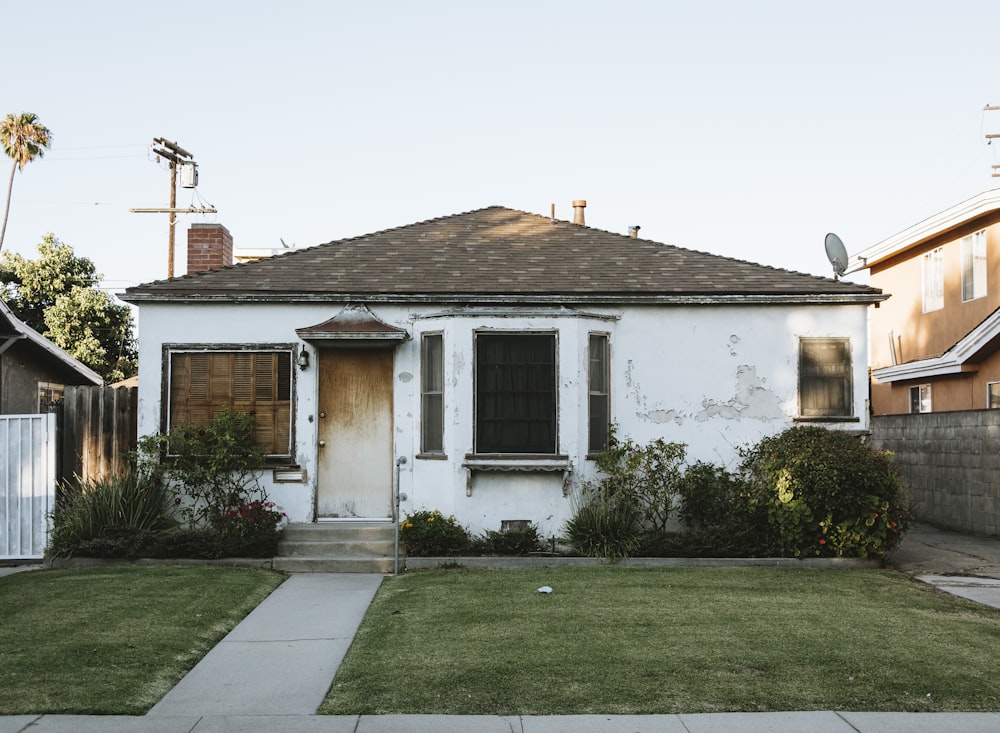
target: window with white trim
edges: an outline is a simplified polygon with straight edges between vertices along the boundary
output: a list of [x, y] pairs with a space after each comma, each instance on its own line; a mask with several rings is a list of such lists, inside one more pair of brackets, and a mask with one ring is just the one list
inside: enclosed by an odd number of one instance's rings
[[920, 385], [909, 387], [910, 414], [924, 413], [928, 413], [932, 412], [931, 387], [930, 383]]
[[40, 381], [38, 384], [38, 396], [37, 413], [45, 413], [49, 411], [50, 406], [63, 403], [65, 386], [61, 384]]
[[475, 453], [483, 453], [551, 455], [557, 453], [556, 416], [557, 399], [556, 366], [556, 335], [552, 333], [493, 333], [477, 332], [475, 338]]
[[985, 297], [987, 293], [987, 243], [986, 230], [981, 230], [965, 237], [961, 241], [962, 289], [962, 298], [963, 302]]
[[607, 447], [610, 427], [610, 384], [609, 361], [609, 338], [607, 334], [593, 333], [589, 334], [588, 354], [588, 391], [589, 403], [588, 452], [599, 453]]
[[851, 345], [849, 338], [799, 338], [799, 393], [800, 413], [801, 417], [853, 417]]
[[443, 453], [444, 417], [443, 390], [444, 377], [443, 370], [443, 335], [439, 333], [421, 335], [421, 453]]
[[256, 443], [263, 446], [269, 457], [291, 457], [292, 385], [292, 350], [178, 350], [170, 350], [168, 362], [168, 383], [167, 430], [182, 425], [200, 425], [210, 423], [214, 415], [227, 410], [251, 414], [254, 418]]
[[991, 382], [987, 384], [987, 409], [1000, 409], [1000, 382]]
[[922, 311], [926, 313], [941, 309], [944, 305], [944, 277], [943, 248], [939, 247], [925, 254], [922, 261]]

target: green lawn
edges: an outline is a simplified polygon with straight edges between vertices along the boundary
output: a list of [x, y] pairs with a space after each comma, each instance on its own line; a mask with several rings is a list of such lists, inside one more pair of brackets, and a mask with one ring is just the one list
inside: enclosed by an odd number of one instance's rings
[[[487, 571], [462, 569], [413, 572], [385, 580], [321, 710], [328, 714], [421, 713], [482, 714], [622, 714], [833, 709], [867, 711], [1000, 711], [1000, 677], [997, 673], [997, 652], [1000, 647], [1000, 611], [948, 596], [891, 571], [865, 570], [651, 568], [601, 567]], [[536, 592], [544, 584], [555, 589], [551, 596]]]
[[89, 714], [145, 714], [205, 653], [285, 579], [278, 573], [227, 567], [115, 566], [92, 569], [54, 570], [24, 572], [0, 578], [0, 714], [72, 713]]

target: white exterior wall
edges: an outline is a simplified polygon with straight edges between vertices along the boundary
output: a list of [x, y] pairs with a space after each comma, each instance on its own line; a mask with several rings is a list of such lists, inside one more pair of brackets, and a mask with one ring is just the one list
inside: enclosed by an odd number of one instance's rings
[[[509, 308], [503, 316], [495, 310], [460, 315], [445, 314], [451, 307], [374, 305], [370, 309], [381, 320], [406, 329], [413, 338], [396, 348], [394, 375], [394, 455], [407, 458], [400, 471], [403, 513], [432, 508], [454, 516], [474, 533], [499, 528], [503, 519], [527, 519], [537, 523], [543, 537], [559, 535], [573, 507], [573, 488], [594, 477], [593, 461], [587, 460], [587, 345], [590, 332], [608, 333], [610, 342], [611, 410], [620, 434], [644, 443], [658, 437], [687, 444], [689, 461], [705, 460], [732, 468], [738, 460], [738, 449], [792, 425], [798, 413], [798, 338], [803, 337], [847, 337], [852, 345], [855, 422], [833, 423], [832, 428], [868, 430], [866, 305], [830, 306], [720, 306], [597, 308], [561, 311]], [[467, 471], [461, 465], [473, 448], [473, 343], [475, 330], [557, 331], [558, 453], [568, 455], [572, 468], [565, 496], [561, 473], [476, 472], [467, 496]], [[325, 321], [340, 311], [344, 304], [243, 304], [169, 305], [141, 304], [139, 415], [140, 436], [160, 430], [163, 368], [162, 344], [293, 344], [316, 351], [296, 338], [295, 329]], [[304, 483], [275, 483], [270, 470], [262, 481], [271, 498], [295, 521], [313, 521], [316, 486], [317, 396], [317, 360], [314, 353], [309, 370], [294, 369], [294, 458], [305, 473]], [[445, 459], [419, 457], [420, 339], [422, 333], [443, 333], [445, 361]]]

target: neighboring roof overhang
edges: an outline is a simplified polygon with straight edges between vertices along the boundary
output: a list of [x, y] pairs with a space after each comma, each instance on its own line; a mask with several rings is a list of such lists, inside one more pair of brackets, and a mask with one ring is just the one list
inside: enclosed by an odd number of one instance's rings
[[978, 364], [973, 361], [995, 346], [1000, 333], [1000, 310], [997, 310], [946, 352], [939, 356], [873, 370], [872, 375], [878, 382], [883, 383], [923, 379], [966, 372], [978, 371]]
[[100, 375], [76, 359], [32, 328], [16, 317], [4, 301], [0, 300], [0, 315], [16, 333], [12, 335], [0, 335], [0, 352], [4, 351], [19, 340], [27, 340], [47, 353], [67, 367], [78, 373], [81, 377], [95, 385], [103, 385], [103, 379]]
[[378, 318], [363, 304], [350, 304], [334, 317], [316, 325], [296, 329], [297, 335], [303, 340], [318, 346], [370, 346], [393, 345], [409, 340], [409, 333], [405, 330], [388, 324]]
[[1000, 189], [994, 189], [982, 193], [918, 223], [850, 257], [846, 273], [867, 269], [878, 263], [983, 216], [1000, 211]]

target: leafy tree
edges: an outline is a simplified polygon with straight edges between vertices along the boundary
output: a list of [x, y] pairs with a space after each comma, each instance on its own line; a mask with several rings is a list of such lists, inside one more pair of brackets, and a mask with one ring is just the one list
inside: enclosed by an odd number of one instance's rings
[[76, 256], [71, 246], [62, 242], [49, 233], [38, 246], [40, 257], [32, 260], [8, 251], [0, 255], [0, 298], [4, 299], [19, 318], [98, 373], [108, 382], [117, 381], [137, 373], [137, 358], [133, 319], [130, 309], [97, 287], [102, 277], [90, 259]]
[[5, 154], [13, 160], [8, 186], [5, 210], [2, 226], [0, 226], [0, 250], [2, 248], [8, 217], [15, 172], [19, 169], [23, 170], [26, 165], [37, 157], [42, 157], [45, 150], [51, 145], [52, 133], [39, 122], [36, 114], [23, 112], [18, 115], [8, 114], [0, 124], [0, 141], [3, 145]]

